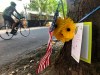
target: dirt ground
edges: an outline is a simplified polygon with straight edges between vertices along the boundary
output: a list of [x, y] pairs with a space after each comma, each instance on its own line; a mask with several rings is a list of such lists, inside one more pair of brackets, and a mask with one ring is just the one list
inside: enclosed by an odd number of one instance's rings
[[[0, 69], [0, 75], [36, 75], [36, 71], [40, 58], [44, 56], [45, 52], [46, 52], [47, 44], [44, 45], [32, 51], [25, 54], [23, 54], [19, 56], [14, 60], [12, 61], [14, 62], [11, 62], [2, 66]], [[58, 54], [58, 52], [62, 47], [63, 45], [64, 44], [58, 41], [55, 41], [54, 45], [53, 43], [53, 51], [51, 57], [51, 61], [52, 63], [56, 54], [57, 52]]]

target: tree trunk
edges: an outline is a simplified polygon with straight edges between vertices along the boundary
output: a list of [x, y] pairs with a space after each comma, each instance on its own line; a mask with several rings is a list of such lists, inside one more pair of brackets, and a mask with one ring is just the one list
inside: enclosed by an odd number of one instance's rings
[[[93, 31], [92, 36], [93, 34], [92, 39], [92, 43], [93, 41], [92, 46], [92, 52], [93, 50], [92, 54], [93, 52], [92, 57], [92, 62], [99, 61], [100, 61], [100, 49], [99, 51], [100, 47], [99, 44], [100, 46], [100, 9], [97, 11], [89, 17], [83, 21], [86, 22], [92, 22], [93, 23], [93, 27], [92, 28]], [[74, 4], [74, 6], [73, 10], [70, 10], [68, 14], [69, 17], [73, 18], [74, 21], [77, 22], [84, 16], [91, 11], [97, 7], [100, 6], [100, 0], [75, 0], [78, 2], [74, 2], [73, 6]]]
[[[51, 68], [51, 69], [48, 73], [42, 74], [45, 75], [100, 75], [100, 10], [97, 11], [86, 19], [83, 21], [87, 22], [91, 22], [91, 20], [93, 24], [92, 31], [93, 29], [92, 34], [92, 62], [91, 64], [85, 63], [87, 62], [80, 61], [80, 63], [77, 63], [71, 56], [71, 49], [72, 41], [70, 40], [69, 42], [65, 42], [65, 43], [62, 49], [56, 59], [54, 63]], [[70, 5], [69, 11], [67, 16], [72, 18], [76, 23], [83, 17], [88, 13], [98, 6], [100, 6], [100, 0], [67, 0]], [[71, 1], [73, 2], [70, 2]]]
[[[54, 65], [56, 73], [59, 73], [56, 75], [100, 75], [100, 9], [86, 19], [83, 21], [87, 22], [91, 22], [92, 20], [93, 26], [92, 31], [93, 29], [92, 38], [92, 64], [88, 64], [82, 61], [79, 62], [81, 63], [77, 63], [71, 56], [71, 47], [72, 41], [70, 41], [65, 43], [64, 46], [56, 60]], [[68, 17], [71, 17], [76, 23], [84, 16], [98, 6], [100, 6], [100, 0], [75, 0], [72, 5], [70, 9], [69, 7], [69, 10]], [[69, 3], [69, 0], [68, 1]]]

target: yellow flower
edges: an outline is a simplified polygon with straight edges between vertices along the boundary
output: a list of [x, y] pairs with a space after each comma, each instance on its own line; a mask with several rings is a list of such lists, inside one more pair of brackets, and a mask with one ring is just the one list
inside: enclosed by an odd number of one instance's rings
[[63, 25], [61, 33], [62, 33], [64, 37], [70, 40], [74, 37], [75, 33], [76, 26], [75, 25], [73, 21], [69, 18], [68, 19], [64, 19], [65, 24]]
[[62, 25], [63, 21], [63, 18], [59, 17], [58, 18], [56, 22], [56, 23], [58, 27]]
[[53, 33], [54, 35], [60, 32], [62, 24], [63, 24], [63, 19], [60, 17], [59, 16], [56, 22], [57, 27], [55, 28]]
[[61, 19], [63, 18], [58, 18], [56, 22], [57, 26], [54, 30], [53, 34], [57, 39], [63, 41], [61, 42], [66, 42], [72, 39], [73, 39], [74, 35], [75, 35], [75, 31], [76, 27], [74, 22], [69, 18]]

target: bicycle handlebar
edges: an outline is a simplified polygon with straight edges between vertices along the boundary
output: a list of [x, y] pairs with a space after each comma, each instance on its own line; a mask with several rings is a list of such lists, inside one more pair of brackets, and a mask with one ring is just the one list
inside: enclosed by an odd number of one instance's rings
[[19, 18], [18, 17], [14, 15], [15, 18], [19, 20], [24, 18], [26, 17], [22, 16]]

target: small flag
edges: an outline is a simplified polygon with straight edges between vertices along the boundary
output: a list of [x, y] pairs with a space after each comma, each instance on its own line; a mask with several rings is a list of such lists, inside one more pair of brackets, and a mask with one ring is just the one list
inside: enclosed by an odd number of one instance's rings
[[48, 65], [49, 67], [50, 62], [50, 58], [52, 51], [52, 32], [49, 31], [49, 39], [46, 51], [46, 53], [42, 59], [40, 60], [39, 65], [37, 71], [37, 73], [39, 73], [44, 70]]
[[56, 22], [58, 15], [59, 17], [59, 13], [58, 9], [60, 5], [60, 0], [59, 3], [53, 18], [53, 21], [49, 30], [49, 38], [47, 47], [46, 52], [46, 53], [42, 59], [40, 60], [39, 65], [37, 70], [37, 74], [44, 70], [46, 67], [50, 65], [50, 58], [52, 51], [52, 42], [53, 30], [54, 30], [56, 26]]

